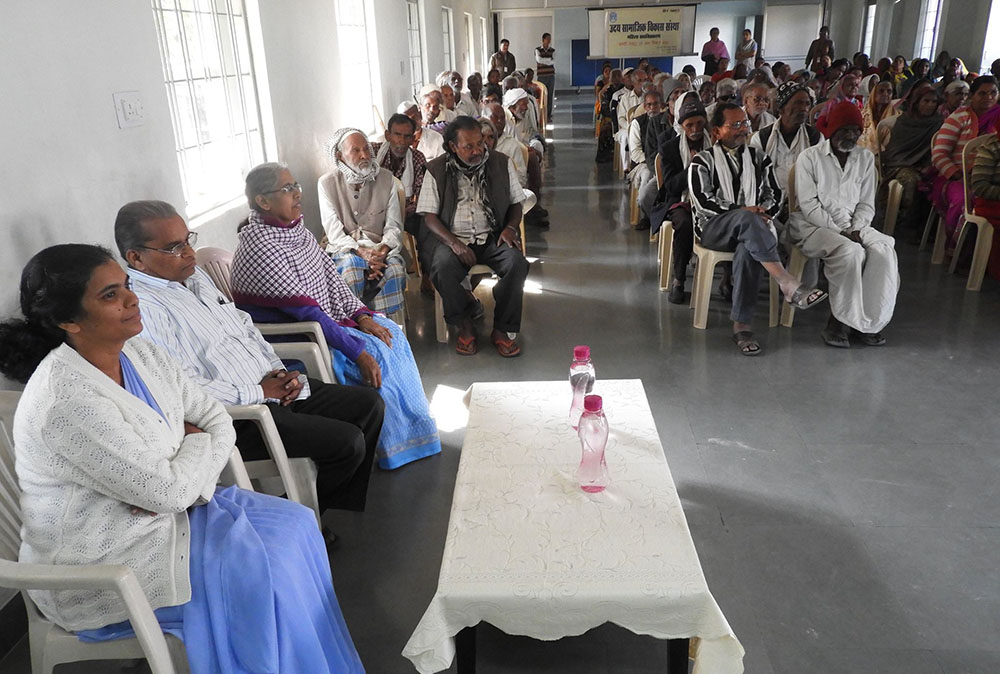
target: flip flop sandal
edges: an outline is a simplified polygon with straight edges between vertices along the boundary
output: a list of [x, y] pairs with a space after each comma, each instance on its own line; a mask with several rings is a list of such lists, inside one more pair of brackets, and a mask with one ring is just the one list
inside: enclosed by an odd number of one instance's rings
[[793, 305], [798, 309], [805, 310], [824, 300], [828, 297], [827, 293], [817, 288], [811, 289], [807, 289], [800, 285], [793, 293], [792, 297], [786, 301]]
[[881, 346], [885, 345], [887, 340], [879, 333], [859, 333], [859, 337], [862, 343], [868, 346]]
[[733, 340], [736, 344], [743, 355], [752, 357], [760, 355], [762, 351], [759, 343], [755, 338], [753, 333], [749, 331], [741, 331], [733, 334]]
[[477, 341], [475, 336], [467, 337], [458, 336], [456, 343], [456, 352], [460, 355], [466, 355], [470, 356], [476, 354], [478, 350]]
[[825, 329], [821, 333], [821, 337], [825, 344], [832, 347], [841, 348], [850, 348], [850, 342], [848, 336], [842, 332]]
[[493, 343], [497, 349], [499, 355], [506, 358], [515, 357], [520, 354], [520, 348], [514, 340], [504, 338], [493, 339]]

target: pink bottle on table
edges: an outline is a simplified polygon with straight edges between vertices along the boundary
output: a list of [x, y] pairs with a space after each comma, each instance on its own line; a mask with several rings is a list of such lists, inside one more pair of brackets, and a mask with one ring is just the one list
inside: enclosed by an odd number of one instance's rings
[[572, 401], [569, 416], [569, 423], [574, 430], [578, 430], [578, 424], [584, 408], [584, 398], [592, 391], [596, 377], [595, 369], [590, 359], [590, 348], [582, 345], [573, 348], [574, 359], [570, 366], [569, 379], [572, 391]]
[[578, 476], [581, 487], [585, 492], [594, 493], [603, 491], [609, 483], [609, 477], [605, 460], [605, 450], [609, 433], [609, 427], [603, 411], [602, 396], [587, 395], [584, 400], [584, 411], [579, 421], [578, 435], [582, 448], [582, 456], [578, 471]]

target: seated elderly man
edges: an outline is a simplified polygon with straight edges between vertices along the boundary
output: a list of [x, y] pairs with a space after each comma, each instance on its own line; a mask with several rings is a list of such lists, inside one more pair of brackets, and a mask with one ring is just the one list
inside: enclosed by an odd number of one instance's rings
[[770, 157], [777, 182], [783, 193], [787, 191], [789, 172], [801, 152], [822, 140], [819, 131], [806, 122], [811, 103], [811, 97], [807, 86], [793, 82], [786, 82], [777, 89], [776, 101], [779, 119], [770, 125], [763, 127], [751, 137], [750, 146], [765, 153]]
[[506, 91], [503, 98], [503, 107], [507, 110], [506, 133], [513, 136], [518, 140], [529, 147], [534, 149], [540, 154], [544, 154], [545, 148], [537, 125], [532, 122], [529, 113], [530, 109], [529, 96], [525, 90], [520, 88], [514, 88]]
[[403, 101], [397, 108], [397, 113], [403, 114], [413, 120], [416, 128], [414, 142], [412, 147], [422, 153], [428, 162], [444, 153], [443, 139], [440, 133], [433, 129], [424, 127], [421, 109], [413, 101]]
[[[525, 161], [525, 145], [511, 135], [505, 133], [507, 121], [505, 112], [502, 106], [493, 103], [484, 105], [483, 111], [493, 124], [497, 135], [495, 150], [506, 154], [514, 164], [521, 187], [525, 189], [527, 202], [524, 207], [526, 223], [545, 228], [549, 227], [548, 212], [538, 202], [541, 196], [542, 179], [541, 158], [537, 152], [529, 148], [527, 154], [527, 161]], [[531, 203], [533, 207], [526, 204]]]
[[640, 195], [640, 202], [650, 215], [651, 224], [654, 231], [659, 231], [664, 220], [671, 221], [673, 230], [672, 249], [672, 279], [668, 294], [668, 301], [677, 304], [683, 303], [685, 298], [684, 288], [688, 265], [692, 256], [694, 235], [691, 207], [687, 198], [688, 178], [688, 168], [693, 157], [712, 146], [707, 130], [707, 117], [699, 95], [694, 92], [686, 92], [677, 105], [677, 122], [683, 133], [666, 140], [660, 151], [663, 183], [658, 189], [654, 180]]
[[630, 112], [642, 105], [643, 98], [643, 84], [648, 81], [648, 74], [643, 69], [633, 69], [630, 74], [631, 85], [624, 90], [619, 99], [616, 111], [618, 126], [620, 135], [619, 140], [623, 153], [623, 165], [627, 165], [629, 146], [629, 136], [630, 132], [628, 118]]
[[423, 188], [417, 210], [425, 218], [424, 223], [430, 234], [421, 253], [427, 262], [434, 285], [442, 297], [445, 321], [458, 328], [457, 350], [459, 354], [471, 355], [477, 352], [476, 335], [472, 316], [477, 303], [462, 285], [471, 267], [477, 263], [488, 265], [500, 278], [493, 290], [496, 305], [491, 340], [502, 357], [514, 357], [521, 352], [515, 340], [520, 329], [524, 283], [530, 266], [521, 251], [519, 225], [525, 196], [520, 186], [511, 160], [501, 153], [487, 153], [479, 121], [462, 116], [446, 129], [446, 154], [427, 164], [428, 179]]
[[[647, 132], [651, 127], [650, 120], [661, 113], [662, 107], [662, 99], [661, 92], [657, 89], [648, 89], [643, 96], [643, 113], [633, 118], [629, 131], [629, 155], [633, 167], [628, 177], [632, 184], [640, 193], [650, 184], [655, 185], [655, 174], [648, 161], [644, 149]], [[645, 230], [650, 228], [649, 215], [645, 213], [635, 229]]]
[[829, 284], [831, 316], [821, 335], [826, 344], [836, 347], [850, 347], [849, 327], [857, 332], [862, 343], [873, 346], [883, 345], [887, 340], [880, 334], [892, 317], [899, 284], [898, 266], [893, 238], [871, 228], [877, 182], [873, 153], [856, 145], [863, 129], [862, 115], [851, 101], [841, 101], [830, 110], [827, 120], [828, 139], [803, 151], [797, 160], [794, 172], [794, 188], [799, 207], [790, 214], [789, 237], [808, 257], [822, 259]]
[[[448, 82], [454, 91], [456, 102], [454, 109], [458, 115], [463, 115], [473, 117], [478, 117], [481, 110], [469, 91], [463, 91], [463, 79], [461, 74], [456, 71], [450, 71], [448, 78]], [[474, 73], [468, 77], [470, 90], [472, 88], [474, 78], [478, 77], [478, 73]]]
[[765, 83], [755, 83], [745, 87], [743, 91], [743, 101], [745, 111], [751, 123], [751, 130], [755, 132], [761, 128], [774, 123], [776, 119], [769, 111], [771, 103], [771, 88]]
[[414, 236], [419, 235], [421, 218], [416, 213], [416, 206], [426, 170], [426, 159], [422, 152], [412, 147], [417, 129], [416, 123], [404, 114], [396, 113], [389, 118], [385, 135], [385, 142], [372, 144], [376, 162], [381, 167], [387, 169], [403, 186], [406, 196], [406, 206], [404, 218], [404, 230]]
[[[196, 267], [193, 246], [196, 237], [171, 205], [160, 201], [140, 201], [127, 204], [119, 210], [115, 223], [115, 240], [122, 257], [126, 260], [133, 291], [138, 296], [142, 315], [142, 337], [165, 349], [183, 368], [189, 377], [211, 396], [226, 405], [267, 404], [289, 457], [311, 457], [318, 468], [317, 485], [320, 509], [335, 508], [363, 511], [373, 460], [383, 421], [384, 403], [374, 388], [329, 384], [288, 371], [253, 324], [250, 317], [219, 292], [207, 274]], [[263, 440], [253, 421], [236, 421], [237, 443], [244, 460], [270, 458]]]
[[406, 280], [405, 266], [401, 256], [403, 224], [397, 189], [398, 182], [389, 171], [380, 170], [379, 164], [373, 160], [374, 152], [364, 133], [357, 129], [346, 128], [337, 131], [328, 144], [327, 151], [335, 170], [321, 176], [318, 181], [318, 194], [322, 223], [325, 233], [325, 250], [332, 256], [338, 272], [354, 293], [372, 310], [391, 316], [402, 309]]
[[432, 83], [422, 88], [418, 98], [423, 127], [432, 129], [442, 134], [445, 127], [454, 117], [454, 112], [448, 111], [450, 115], [443, 112], [443, 98], [441, 93]]
[[442, 108], [438, 121], [445, 121], [449, 122], [459, 115], [456, 111], [456, 93], [449, 83], [445, 82], [439, 88], [442, 100]]
[[780, 210], [782, 195], [774, 177], [769, 157], [746, 145], [750, 124], [744, 110], [736, 104], [726, 103], [717, 106], [712, 121], [713, 147], [692, 158], [688, 171], [688, 187], [694, 213], [694, 230], [702, 246], [714, 250], [734, 253], [732, 265], [733, 289], [731, 318], [733, 322], [733, 338], [742, 355], [757, 356], [763, 351], [752, 331], [752, 322], [763, 269], [777, 281], [787, 301], [802, 309], [808, 308], [826, 298], [824, 291], [807, 289], [785, 269], [779, 258], [776, 233], [770, 222]]

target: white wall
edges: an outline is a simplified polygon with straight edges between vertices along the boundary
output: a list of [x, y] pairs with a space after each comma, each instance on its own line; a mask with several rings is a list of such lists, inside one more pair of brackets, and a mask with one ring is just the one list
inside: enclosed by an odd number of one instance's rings
[[[8, 0], [4, 2], [3, 39], [0, 43], [0, 81], [6, 94], [0, 114], [0, 182], [6, 195], [4, 216], [0, 223], [0, 318], [14, 315], [21, 268], [28, 259], [45, 246], [66, 242], [97, 243], [114, 249], [113, 224], [118, 207], [131, 200], [156, 198], [169, 201], [183, 211], [184, 199], [151, 4], [144, 0], [105, 0], [85, 3], [60, 0]], [[272, 145], [306, 189], [303, 201], [307, 220], [315, 232], [319, 226], [315, 181], [327, 168], [321, 145], [352, 111], [350, 99], [342, 95], [337, 53], [335, 4], [333, 0], [295, 0], [294, 12], [286, 0], [258, 0], [264, 53], [258, 76], [266, 76], [275, 131]], [[381, 110], [385, 119], [410, 92], [405, 7], [401, 0], [371, 0], [382, 84]], [[244, 203], [199, 220], [200, 244], [235, 247], [235, 224], [246, 214]], [[483, 53], [478, 18], [489, 17], [489, 0], [446, 0], [454, 11], [456, 55], [467, 49], [462, 12], [473, 15], [475, 39], [472, 54]], [[432, 76], [444, 68], [440, 32], [441, 0], [425, 0], [428, 67]], [[119, 130], [111, 94], [120, 91], [140, 91], [146, 120], [142, 126]], [[0, 606], [14, 594], [0, 590]], [[18, 388], [14, 383], [0, 379], [0, 388]]]

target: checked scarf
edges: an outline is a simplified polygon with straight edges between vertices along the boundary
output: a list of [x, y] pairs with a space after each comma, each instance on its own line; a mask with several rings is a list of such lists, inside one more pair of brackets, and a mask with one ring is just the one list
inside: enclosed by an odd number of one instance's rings
[[495, 230], [497, 226], [492, 206], [490, 201], [486, 167], [489, 156], [489, 151], [485, 150], [482, 162], [478, 166], [470, 167], [463, 162], [453, 153], [449, 150], [446, 168], [446, 176], [449, 183], [454, 176], [454, 183], [457, 188], [459, 175], [463, 175], [471, 182], [474, 195], [482, 205], [491, 228]]

